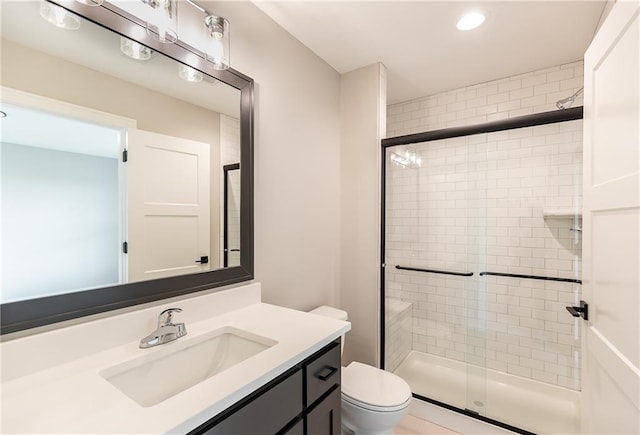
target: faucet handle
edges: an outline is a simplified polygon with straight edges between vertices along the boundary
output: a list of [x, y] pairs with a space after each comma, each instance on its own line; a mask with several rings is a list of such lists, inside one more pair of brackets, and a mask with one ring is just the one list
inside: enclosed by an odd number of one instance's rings
[[173, 313], [177, 313], [182, 312], [182, 308], [169, 308], [165, 310], [164, 310], [159, 314], [158, 321], [158, 327], [160, 327], [173, 324]]

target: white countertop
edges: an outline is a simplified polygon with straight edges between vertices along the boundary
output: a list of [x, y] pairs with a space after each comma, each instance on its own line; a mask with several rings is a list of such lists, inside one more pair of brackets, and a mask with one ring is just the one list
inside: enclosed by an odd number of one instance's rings
[[[183, 433], [196, 427], [339, 337], [350, 329], [350, 323], [254, 301], [246, 306], [192, 323], [185, 322], [188, 332], [187, 336], [176, 341], [148, 349], [139, 349], [139, 339], [87, 354], [79, 358], [2, 381], [1, 432], [7, 433]], [[191, 339], [225, 326], [231, 326], [275, 340], [277, 344], [222, 372], [154, 406], [143, 407], [118, 390], [99, 374], [103, 370], [126, 361], [164, 349], [181, 340]], [[3, 352], [23, 352], [30, 347], [22, 346], [4, 346]], [[24, 358], [39, 358], [39, 350], [33, 347]], [[67, 341], [61, 340], [60, 344], [69, 345]]]

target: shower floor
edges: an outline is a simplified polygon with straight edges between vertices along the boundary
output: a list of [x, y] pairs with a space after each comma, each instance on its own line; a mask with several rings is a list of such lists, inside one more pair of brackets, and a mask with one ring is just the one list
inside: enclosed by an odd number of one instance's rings
[[539, 434], [579, 433], [579, 410], [580, 392], [488, 369], [483, 369], [460, 362], [412, 350], [394, 372], [409, 383], [413, 393], [463, 409], [467, 408], [472, 409], [489, 418]]

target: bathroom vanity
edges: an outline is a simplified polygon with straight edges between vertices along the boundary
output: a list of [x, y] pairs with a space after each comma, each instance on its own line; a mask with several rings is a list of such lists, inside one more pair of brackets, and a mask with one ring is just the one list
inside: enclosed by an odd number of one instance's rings
[[332, 343], [270, 382], [266, 385], [190, 433], [195, 434], [222, 435], [239, 434], [274, 434], [279, 433], [296, 434], [336, 434], [340, 432], [341, 399], [340, 392], [340, 372], [341, 366], [340, 339]]
[[[260, 285], [256, 283], [232, 289], [159, 305], [0, 343], [2, 359], [2, 420], [0, 431], [4, 433], [71, 432], [140, 433], [292, 433], [337, 433], [340, 425], [340, 336], [350, 329], [350, 323], [263, 303], [260, 299]], [[160, 312], [174, 305], [183, 309], [176, 320], [186, 323], [187, 335], [175, 341], [147, 349], [139, 349], [140, 339], [153, 330]]]

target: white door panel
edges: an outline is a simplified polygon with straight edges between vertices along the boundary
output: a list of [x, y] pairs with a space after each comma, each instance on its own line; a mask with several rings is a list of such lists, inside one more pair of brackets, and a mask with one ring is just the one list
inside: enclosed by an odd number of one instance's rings
[[584, 169], [583, 297], [589, 304], [589, 318], [583, 336], [583, 372], [582, 433], [640, 434], [640, 172], [640, 1], [618, 1], [585, 55]]
[[144, 189], [144, 196], [146, 204], [152, 204], [169, 205], [173, 204], [196, 205], [200, 202], [198, 196], [200, 192], [198, 184], [200, 158], [199, 151], [187, 148], [182, 150], [167, 149], [149, 146], [144, 149], [145, 165], [154, 170], [145, 170]]
[[209, 270], [209, 265], [195, 262], [203, 256], [209, 256], [210, 230], [210, 171], [209, 160], [210, 148], [208, 144], [135, 129], [128, 130], [128, 160], [127, 164], [128, 208], [129, 223], [128, 232], [129, 251], [128, 258], [129, 281], [137, 281]]

